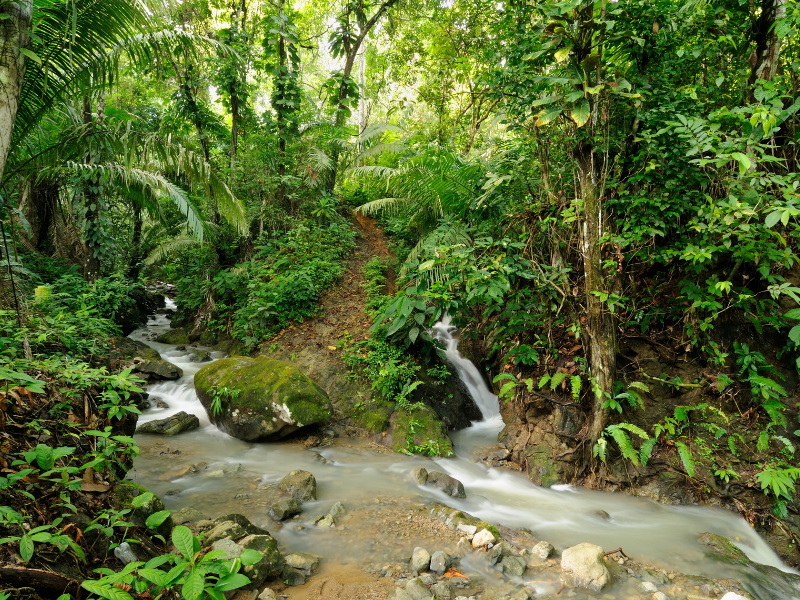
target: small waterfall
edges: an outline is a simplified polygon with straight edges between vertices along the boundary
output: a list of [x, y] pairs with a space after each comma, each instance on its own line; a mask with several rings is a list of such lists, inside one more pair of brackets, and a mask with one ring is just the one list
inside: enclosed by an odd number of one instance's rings
[[466, 386], [479, 409], [485, 421], [494, 419], [500, 415], [498, 396], [492, 393], [475, 365], [469, 360], [462, 357], [458, 350], [458, 338], [454, 337], [457, 328], [451, 325], [451, 319], [449, 315], [445, 314], [442, 319], [431, 328], [431, 335], [445, 346], [447, 360], [455, 367], [457, 375]]

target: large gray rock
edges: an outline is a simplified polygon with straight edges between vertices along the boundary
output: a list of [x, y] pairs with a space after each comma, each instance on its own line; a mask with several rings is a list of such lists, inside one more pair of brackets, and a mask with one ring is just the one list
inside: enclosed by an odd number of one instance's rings
[[452, 586], [449, 581], [444, 581], [438, 582], [430, 588], [431, 593], [436, 597], [441, 600], [450, 600], [453, 594], [453, 590]]
[[267, 579], [275, 577], [283, 572], [285, 565], [284, 557], [280, 554], [276, 540], [271, 535], [249, 535], [238, 542], [242, 549], [252, 549], [257, 551], [262, 555], [262, 559], [255, 564], [244, 567], [243, 572], [250, 580], [253, 587], [258, 587]]
[[426, 484], [439, 489], [449, 496], [456, 498], [466, 498], [466, 494], [462, 483], [456, 479], [444, 473], [434, 471], [430, 471], [427, 476]]
[[294, 498], [282, 498], [277, 501], [270, 507], [269, 512], [271, 517], [277, 520], [282, 521], [301, 513], [300, 503]]
[[152, 379], [169, 380], [180, 379], [183, 375], [183, 371], [175, 365], [165, 360], [146, 360], [136, 360], [133, 367], [134, 371], [146, 374]]
[[317, 499], [316, 490], [316, 481], [314, 477], [310, 472], [301, 470], [295, 470], [284, 477], [278, 484], [278, 489], [290, 495], [300, 503], [312, 501]]
[[[198, 396], [212, 422], [224, 432], [234, 437], [248, 441], [268, 441], [280, 439], [302, 427], [330, 419], [333, 413], [331, 403], [324, 391], [294, 365], [264, 357], [256, 359], [233, 357], [215, 361], [202, 368], [195, 376], [195, 385]], [[220, 410], [215, 414], [214, 403], [218, 397], [221, 401]]]
[[135, 433], [143, 434], [147, 433], [154, 434], [160, 434], [170, 436], [199, 427], [199, 420], [197, 416], [181, 411], [173, 415], [163, 419], [153, 420], [138, 426]]
[[415, 578], [406, 583], [406, 592], [415, 600], [430, 600], [434, 597], [431, 592], [422, 582], [420, 578]]
[[412, 471], [412, 475], [414, 479], [418, 485], [423, 485], [427, 482], [428, 476], [428, 471], [424, 468], [418, 468]]
[[430, 563], [430, 570], [441, 576], [446, 572], [450, 565], [451, 561], [451, 557], [448, 553], [441, 551], [437, 551], [431, 556]]
[[431, 556], [424, 548], [416, 547], [413, 551], [411, 561], [412, 570], [418, 573], [423, 572], [428, 570], [431, 562]]
[[588, 589], [595, 592], [601, 591], [610, 581], [611, 577], [604, 561], [604, 552], [601, 547], [588, 543], [582, 543], [567, 549], [562, 554], [561, 565], [562, 575], [566, 583], [572, 587]]
[[191, 507], [185, 507], [172, 515], [173, 523], [174, 525], [193, 524], [203, 520], [208, 520], [209, 517], [203, 513]]
[[227, 538], [235, 540], [245, 537], [246, 533], [245, 528], [238, 524], [232, 521], [225, 521], [218, 524], [212, 529], [206, 533], [203, 539], [203, 543], [212, 545], [218, 541]]
[[285, 558], [286, 564], [291, 567], [303, 571], [307, 577], [316, 572], [319, 566], [319, 557], [308, 553], [299, 552], [287, 555]]
[[527, 565], [522, 557], [511, 555], [503, 557], [501, 565], [502, 571], [505, 575], [520, 577], [524, 574]]

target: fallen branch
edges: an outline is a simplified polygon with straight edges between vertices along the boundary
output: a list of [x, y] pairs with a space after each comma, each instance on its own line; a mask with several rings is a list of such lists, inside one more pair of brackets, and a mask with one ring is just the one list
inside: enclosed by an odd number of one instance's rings
[[684, 388], [701, 388], [705, 387], [705, 384], [701, 384], [681, 383], [670, 380], [666, 380], [648, 375], [643, 369], [640, 369], [640, 374], [649, 380], [656, 381], [663, 384], [675, 387]]
[[0, 582], [21, 587], [31, 587], [40, 592], [48, 592], [40, 595], [52, 595], [59, 596], [68, 592], [73, 597], [78, 597], [80, 588], [79, 582], [52, 572], [16, 566], [1, 566], [0, 571]]
[[612, 554], [618, 553], [622, 555], [625, 559], [629, 558], [623, 551], [621, 547], [614, 550], [604, 553], [604, 556], [608, 556]]

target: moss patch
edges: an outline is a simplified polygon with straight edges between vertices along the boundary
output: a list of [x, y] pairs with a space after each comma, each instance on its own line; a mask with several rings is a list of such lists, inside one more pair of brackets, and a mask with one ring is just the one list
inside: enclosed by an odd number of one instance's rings
[[171, 329], [157, 337], [156, 341], [160, 343], [178, 345], [182, 345], [190, 343], [188, 332], [185, 328], [174, 328], [176, 329]]
[[392, 448], [398, 452], [407, 452], [424, 454], [432, 456], [449, 456], [453, 453], [451, 441], [447, 434], [445, 425], [431, 408], [425, 406], [420, 408], [416, 408], [410, 413], [404, 410], [396, 411], [391, 419], [392, 437]]
[[376, 400], [368, 403], [363, 409], [353, 408], [351, 416], [355, 425], [372, 433], [377, 433], [385, 431], [389, 426], [389, 422], [393, 407], [392, 403], [382, 400]]
[[[242, 357], [230, 357], [212, 363], [201, 369], [195, 376], [195, 386], [199, 397], [211, 420], [230, 435], [251, 441], [265, 440], [276, 436], [281, 437], [301, 427], [328, 419], [332, 416], [332, 407], [324, 391], [296, 367], [288, 363], [264, 357], [253, 359]], [[221, 412], [214, 416], [212, 406], [216, 393], [222, 400]]]

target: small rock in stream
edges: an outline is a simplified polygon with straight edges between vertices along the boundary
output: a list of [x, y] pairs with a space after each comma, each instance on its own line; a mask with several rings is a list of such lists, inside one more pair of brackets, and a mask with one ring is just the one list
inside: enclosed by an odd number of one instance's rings
[[450, 565], [451, 558], [450, 555], [442, 551], [437, 551], [431, 556], [430, 563], [430, 570], [441, 576], [446, 572]]
[[424, 584], [420, 578], [416, 578], [409, 581], [406, 585], [406, 592], [415, 600], [430, 600], [433, 596], [429, 589]]
[[324, 516], [316, 522], [316, 525], [321, 528], [332, 528], [336, 526], [335, 518], [329, 514]]
[[301, 513], [300, 505], [296, 499], [292, 498], [283, 498], [274, 503], [269, 509], [269, 513], [271, 517], [279, 521], [283, 521], [296, 515]]
[[329, 512], [330, 516], [337, 517], [343, 514], [345, 514], [346, 510], [344, 504], [341, 502], [336, 502], [333, 506]]
[[172, 515], [173, 523], [175, 525], [194, 524], [204, 520], [208, 520], [208, 516], [191, 507], [185, 507]]
[[473, 548], [479, 548], [494, 543], [496, 539], [494, 535], [486, 529], [482, 529], [475, 534], [472, 540], [472, 544]]
[[424, 468], [418, 468], [412, 471], [412, 475], [415, 481], [420, 485], [425, 485], [427, 481], [428, 477], [428, 471]]
[[424, 548], [416, 547], [413, 551], [411, 561], [412, 570], [419, 573], [428, 570], [431, 562], [431, 556]]
[[457, 526], [457, 530], [463, 532], [469, 536], [473, 536], [477, 531], [477, 527], [473, 525], [469, 525], [461, 523]]
[[302, 470], [295, 470], [284, 477], [278, 484], [278, 489], [292, 496], [300, 503], [308, 502], [317, 499], [316, 486], [316, 481], [314, 477], [310, 472]]
[[258, 600], [276, 600], [279, 598], [273, 590], [269, 588], [265, 588], [258, 596]]
[[430, 485], [440, 490], [451, 497], [458, 498], [466, 498], [466, 494], [462, 483], [456, 479], [444, 473], [432, 471], [428, 473], [426, 485]]
[[534, 546], [531, 552], [532, 556], [539, 559], [543, 561], [548, 559], [554, 551], [553, 545], [545, 541], [541, 541]]
[[524, 573], [526, 569], [526, 564], [524, 558], [517, 556], [510, 555], [504, 557], [501, 564], [502, 572], [507, 575], [517, 577], [521, 577]]
[[433, 585], [430, 589], [431, 593], [436, 597], [441, 600], [448, 600], [452, 597], [453, 591], [450, 582], [446, 581], [442, 581]]
[[604, 562], [604, 552], [601, 547], [588, 543], [582, 543], [567, 549], [562, 553], [561, 566], [563, 576], [567, 584], [573, 587], [588, 589], [597, 592], [601, 591], [610, 581], [610, 574]]
[[285, 584], [291, 586], [296, 586], [305, 584], [306, 580], [306, 576], [301, 570], [286, 566], [282, 572], [281, 577]]
[[195, 429], [199, 427], [199, 419], [194, 415], [188, 414], [182, 410], [174, 415], [163, 419], [153, 420], [136, 427], [136, 433], [143, 434], [141, 433], [160, 434], [170, 436], [175, 435], [184, 431]]
[[658, 591], [657, 587], [653, 582], [647, 581], [642, 581], [639, 586], [642, 591], [648, 593], [654, 593]]
[[319, 557], [308, 553], [299, 552], [287, 555], [285, 558], [286, 564], [290, 567], [301, 570], [306, 576], [310, 576], [319, 568]]

